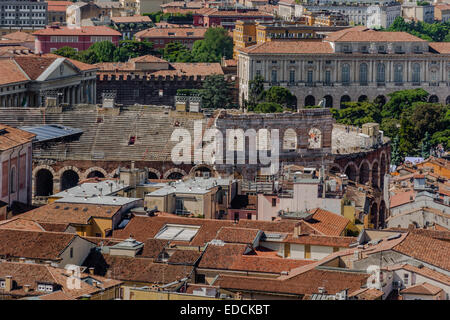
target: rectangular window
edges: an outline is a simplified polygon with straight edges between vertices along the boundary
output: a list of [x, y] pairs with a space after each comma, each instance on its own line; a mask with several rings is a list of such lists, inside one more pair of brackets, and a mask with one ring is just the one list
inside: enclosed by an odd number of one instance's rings
[[289, 80], [290, 83], [294, 83], [295, 81], [295, 70], [290, 70], [289, 77], [290, 77]]
[[272, 198], [272, 207], [275, 207], [276, 205], [276, 198]]
[[410, 274], [406, 273], [404, 275], [404, 284], [407, 285], [409, 284], [409, 275]]
[[327, 85], [331, 84], [331, 72], [330, 70], [326, 70], [325, 75], [325, 82]]
[[261, 76], [261, 70], [256, 70], [256, 76]]
[[313, 72], [312, 70], [308, 70], [307, 75], [307, 83], [310, 83], [310, 85], [313, 81]]
[[273, 83], [277, 82], [277, 70], [272, 70], [271, 75], [271, 82]]

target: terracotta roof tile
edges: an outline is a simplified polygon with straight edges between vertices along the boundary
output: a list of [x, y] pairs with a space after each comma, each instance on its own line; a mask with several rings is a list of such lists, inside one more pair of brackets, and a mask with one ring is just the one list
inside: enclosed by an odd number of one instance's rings
[[285, 280], [257, 277], [234, 276], [220, 275], [218, 279], [214, 284], [224, 289], [229, 289], [239, 291], [251, 291], [282, 294], [293, 295], [301, 295], [318, 293], [318, 288], [323, 286], [328, 294], [334, 294], [347, 288], [351, 292], [358, 290], [365, 284], [369, 275], [364, 273], [324, 270], [312, 269]]
[[415, 192], [412, 190], [408, 191], [402, 191], [390, 197], [390, 208], [396, 207], [410, 202], [413, 202], [415, 198]]
[[256, 54], [263, 54], [269, 52], [276, 54], [332, 54], [333, 50], [330, 44], [331, 43], [319, 41], [291, 40], [287, 41], [278, 40], [261, 43], [253, 46], [243, 48], [238, 50], [245, 53]]
[[51, 35], [72, 36], [89, 36], [93, 35], [100, 36], [121, 36], [121, 33], [106, 26], [84, 26], [80, 28], [58, 27], [59, 28], [49, 27], [39, 30], [32, 34], [38, 36], [40, 35], [53, 36]]
[[180, 27], [174, 28], [169, 27], [167, 28], [152, 28], [137, 32], [135, 35], [137, 39], [143, 39], [150, 38], [148, 39], [157, 38], [174, 38], [172, 39], [181, 38], [203, 39], [204, 35], [208, 28], [198, 27], [182, 28], [178, 28]]
[[320, 208], [317, 208], [310, 211], [313, 212], [312, 220], [305, 221], [315, 229], [325, 235], [334, 236], [338, 236], [342, 234], [345, 230], [350, 221], [350, 220], [342, 216]]
[[90, 219], [93, 217], [107, 218], [112, 219], [113, 216], [120, 211], [121, 206], [85, 204], [54, 202], [56, 203], [49, 204], [27, 212], [20, 215], [20, 218], [41, 222], [67, 224], [79, 224], [84, 225], [88, 224]]
[[29, 80], [27, 76], [14, 61], [15, 60], [9, 59], [0, 59], [0, 85], [9, 84], [28, 81]]
[[429, 46], [437, 52], [441, 54], [450, 54], [450, 42], [431, 42], [430, 41]]
[[375, 300], [380, 298], [383, 296], [384, 292], [374, 288], [364, 288], [359, 290], [358, 290], [350, 294], [349, 293], [349, 297], [354, 297], [358, 299], [359, 300]]
[[370, 29], [364, 30], [356, 30], [348, 29], [338, 36], [332, 34], [325, 40], [335, 42], [425, 42], [425, 40], [412, 35], [406, 32], [399, 32], [375, 31]]
[[130, 23], [151, 22], [151, 21], [150, 17], [146, 16], [142, 16], [136, 15], [137, 16], [121, 17], [111, 17], [111, 21], [115, 22], [116, 23]]
[[[4, 151], [30, 142], [36, 135], [23, 130], [0, 124], [0, 151]], [[0, 66], [1, 69], [1, 63]]]
[[232, 243], [251, 244], [254, 242], [260, 231], [261, 230], [255, 229], [242, 228], [226, 227], [222, 227], [217, 234], [216, 239], [221, 240], [227, 243]]
[[26, 231], [20, 230], [0, 229], [0, 256], [6, 256], [20, 258], [25, 258], [45, 260], [51, 260], [55, 261], [60, 259], [60, 255], [63, 251], [77, 236], [73, 234], [49, 232]]
[[25, 32], [19, 31], [15, 32], [13, 32], [2, 36], [3, 39], [13, 40], [23, 42], [33, 42], [35, 41], [35, 37], [31, 34]]
[[199, 259], [202, 253], [200, 251], [196, 250], [192, 250], [186, 249], [187, 250], [176, 249], [170, 256], [167, 262], [170, 264], [180, 265], [194, 265]]
[[349, 245], [357, 241], [357, 237], [347, 237], [333, 236], [313, 235], [315, 234], [309, 235], [300, 235], [299, 237], [295, 237], [291, 234], [283, 240], [283, 242], [290, 243], [306, 244], [322, 246], [341, 247], [349, 247]]
[[222, 246], [218, 245], [210, 245], [206, 249], [199, 264], [198, 268], [217, 269], [230, 269], [235, 259], [243, 255], [248, 250], [248, 246], [245, 244], [226, 244]]
[[450, 252], [450, 242], [440, 240], [409, 232], [404, 240], [394, 247], [393, 250], [422, 261], [446, 270], [450, 270], [450, 256], [447, 254], [443, 254]]
[[426, 283], [417, 284], [413, 286], [411, 286], [400, 291], [400, 294], [410, 294], [431, 295], [435, 295], [442, 291], [443, 289], [433, 285], [425, 282]]
[[415, 273], [432, 280], [440, 282], [448, 286], [450, 286], [450, 276], [447, 275], [443, 273], [433, 270], [424, 266], [420, 267], [418, 267], [408, 264], [402, 264], [398, 265], [390, 266], [386, 267], [387, 270], [394, 270], [403, 269]]
[[18, 56], [14, 58], [16, 62], [29, 77], [31, 80], [35, 80], [57, 59], [57, 55], [51, 56], [28, 55], [30, 56]]
[[147, 258], [151, 258], [156, 259], [164, 248], [168, 243], [168, 241], [167, 240], [157, 239], [147, 239], [144, 243], [144, 247], [140, 256]]

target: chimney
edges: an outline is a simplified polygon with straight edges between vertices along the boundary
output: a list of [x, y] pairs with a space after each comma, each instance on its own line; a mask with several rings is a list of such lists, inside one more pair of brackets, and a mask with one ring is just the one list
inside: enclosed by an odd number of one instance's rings
[[302, 231], [302, 226], [301, 221], [299, 224], [294, 227], [294, 237], [297, 238], [301, 235]]
[[5, 276], [5, 292], [11, 292], [13, 288], [13, 281], [12, 276]]
[[19, 257], [19, 262], [21, 263], [25, 263], [25, 258], [21, 257], [20, 259]]
[[27, 293], [28, 293], [30, 289], [30, 285], [29, 286], [28, 284], [23, 286], [24, 288], [24, 292]]
[[325, 287], [318, 287], [318, 292], [321, 294], [325, 294], [326, 292]]
[[89, 273], [90, 275], [94, 275], [94, 272], [95, 268], [94, 267], [90, 267], [89, 269]]
[[131, 161], [131, 170], [134, 170], [135, 166], [135, 161]]

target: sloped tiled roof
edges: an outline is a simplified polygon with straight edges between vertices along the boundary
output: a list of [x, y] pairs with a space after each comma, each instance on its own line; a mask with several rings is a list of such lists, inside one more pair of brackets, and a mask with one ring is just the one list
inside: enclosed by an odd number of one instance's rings
[[217, 234], [216, 239], [221, 240], [227, 243], [232, 243], [251, 244], [254, 242], [260, 230], [256, 229], [239, 228], [231, 227], [222, 227]]
[[[441, 54], [450, 54], [450, 42], [431, 42], [430, 41], [429, 46], [436, 51]], [[450, 5], [449, 6], [450, 8]]]
[[141, 31], [135, 34], [136, 38], [204, 38], [204, 35], [208, 28], [199, 27], [181, 28], [174, 28], [168, 27], [166, 28], [152, 28]]
[[450, 252], [450, 242], [440, 240], [410, 232], [399, 244], [393, 247], [393, 250], [422, 261], [446, 270], [450, 270], [450, 256], [446, 253]]
[[426, 283], [417, 284], [413, 286], [411, 286], [400, 291], [400, 294], [410, 294], [431, 295], [435, 295], [442, 291], [443, 289], [433, 285], [425, 282]]
[[29, 79], [25, 73], [20, 69], [19, 65], [14, 62], [14, 60], [10, 59], [0, 59], [0, 85], [9, 84], [28, 81]]
[[275, 54], [332, 54], [333, 50], [329, 42], [315, 41], [307, 41], [303, 40], [293, 41], [280, 41], [271, 41], [262, 43], [252, 46], [245, 48], [241, 48], [238, 50], [245, 53], [256, 54], [264, 54], [268, 52]]
[[349, 293], [349, 297], [355, 297], [359, 300], [374, 300], [378, 299], [383, 296], [384, 292], [374, 288], [363, 288], [361, 289], [356, 291], [350, 294]]
[[21, 257], [26, 258], [46, 260], [51, 260], [55, 261], [60, 259], [60, 255], [77, 236], [73, 234], [50, 232], [45, 232], [29, 231], [5, 229], [0, 229], [0, 256], [7, 256], [21, 258]]
[[2, 38], [10, 40], [12, 40], [24, 42], [33, 42], [35, 41], [35, 37], [32, 35], [28, 33], [20, 31], [16, 31], [2, 36]]
[[42, 35], [51, 36], [55, 35], [66, 36], [92, 36], [90, 35], [99, 36], [121, 36], [121, 33], [106, 26], [84, 26], [80, 28], [58, 27], [59, 28], [49, 27], [44, 29], [38, 30], [32, 34], [37, 36]]
[[[0, 124], [0, 151], [5, 151], [20, 145], [25, 144], [31, 141], [36, 135], [23, 130]], [[1, 68], [1, 63], [0, 66]]]
[[350, 221], [346, 217], [331, 212], [320, 208], [317, 208], [310, 211], [313, 213], [312, 220], [306, 221], [307, 223], [320, 232], [325, 235], [334, 236], [338, 236], [342, 234]]

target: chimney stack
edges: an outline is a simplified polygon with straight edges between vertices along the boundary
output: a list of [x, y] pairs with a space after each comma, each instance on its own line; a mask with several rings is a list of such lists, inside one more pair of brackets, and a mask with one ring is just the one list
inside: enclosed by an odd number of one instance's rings
[[13, 288], [13, 281], [12, 276], [5, 276], [5, 291], [7, 292], [11, 292]]
[[29, 286], [28, 284], [23, 286], [24, 288], [24, 292], [27, 293], [28, 293], [30, 289], [30, 285]]
[[90, 275], [94, 275], [94, 272], [95, 268], [94, 267], [90, 267], [89, 269], [89, 273]]
[[25, 263], [25, 258], [21, 257], [20, 259], [19, 257], [19, 262], [21, 263]]

